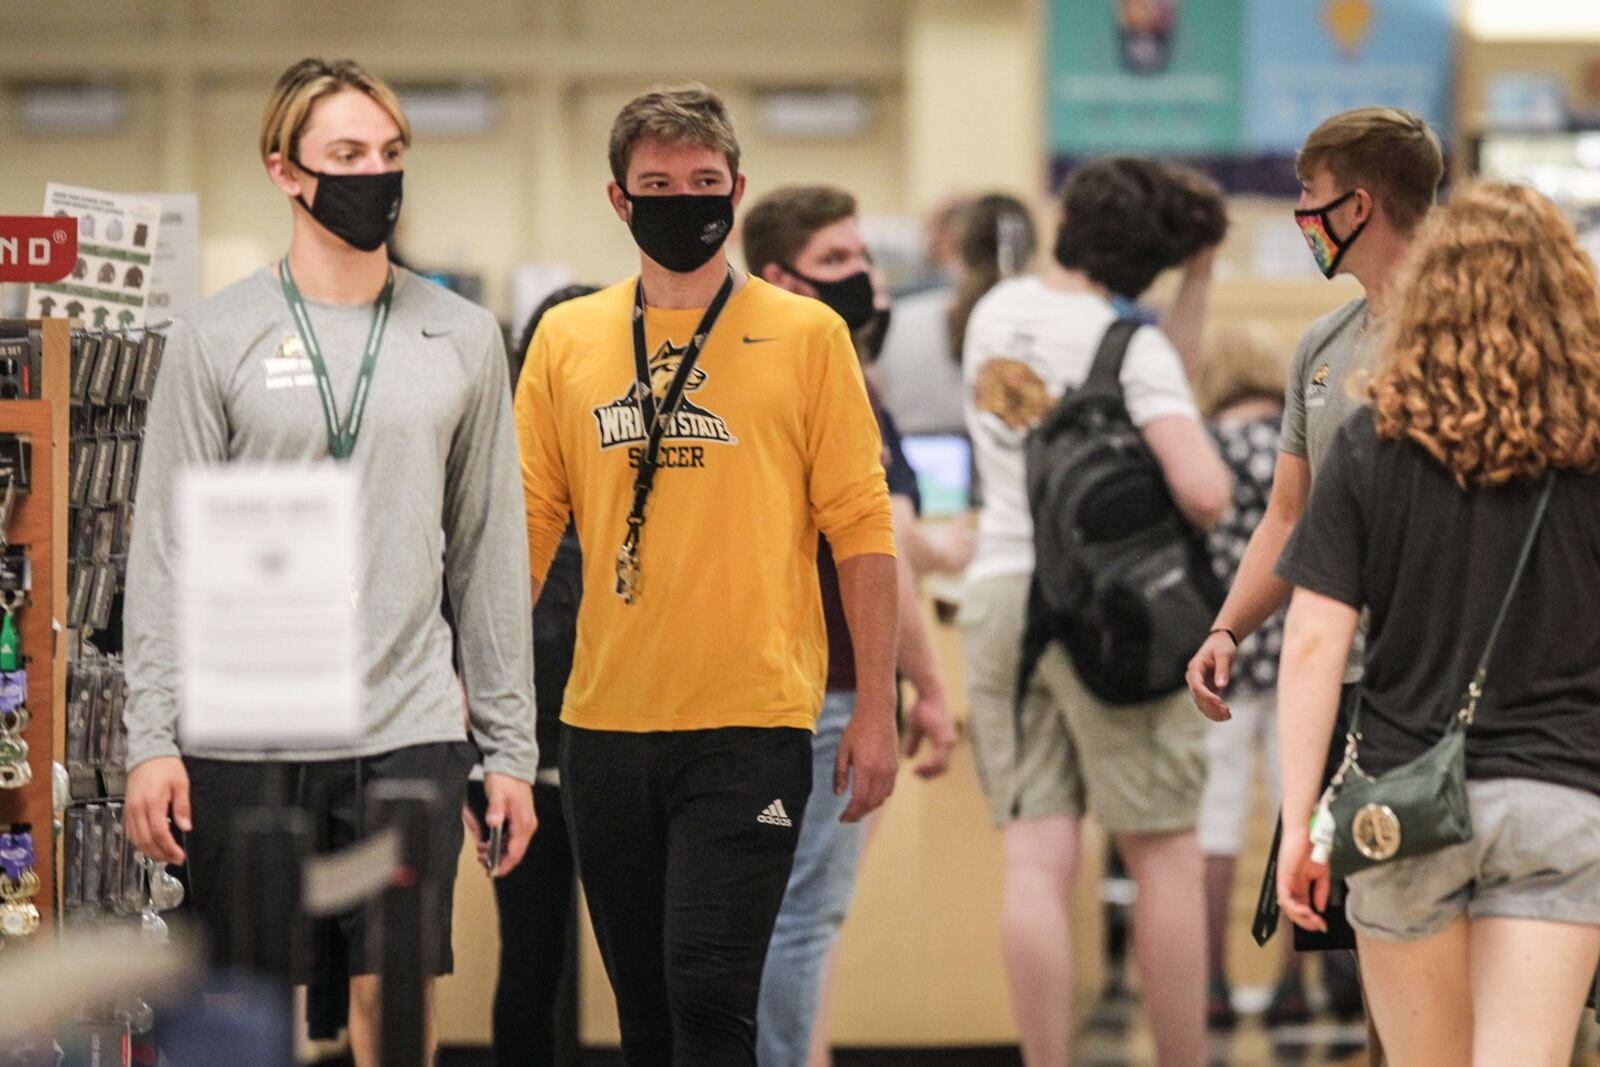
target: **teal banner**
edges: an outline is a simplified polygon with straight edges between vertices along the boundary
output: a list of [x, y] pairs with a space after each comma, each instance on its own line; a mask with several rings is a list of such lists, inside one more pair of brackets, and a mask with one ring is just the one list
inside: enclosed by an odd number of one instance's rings
[[1194, 155], [1225, 155], [1241, 151], [1244, 137], [1243, 66], [1246, 30], [1244, 0], [1053, 0], [1049, 6], [1049, 118], [1052, 154], [1074, 156], [1112, 151]]

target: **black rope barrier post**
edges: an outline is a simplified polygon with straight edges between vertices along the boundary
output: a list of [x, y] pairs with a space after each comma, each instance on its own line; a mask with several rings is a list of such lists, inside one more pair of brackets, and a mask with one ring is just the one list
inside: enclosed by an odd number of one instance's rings
[[309, 952], [308, 926], [301, 907], [305, 861], [311, 852], [312, 834], [309, 816], [299, 809], [280, 806], [245, 810], [235, 817], [229, 861], [230, 925], [227, 958], [246, 980], [264, 983], [267, 998], [253, 998], [257, 1009], [281, 1020], [272, 1030], [272, 1047], [257, 1050], [266, 1058], [251, 1061], [287, 1065], [294, 1063], [294, 983], [302, 979]]
[[308, 814], [296, 808], [269, 807], [242, 811], [235, 819], [229, 884], [232, 898], [229, 958], [233, 964], [288, 990], [302, 973], [308, 950], [307, 926], [301, 912], [304, 862], [311, 852], [312, 833]]
[[400, 839], [399, 860], [390, 884], [376, 901], [377, 921], [371, 924], [372, 936], [381, 943], [372, 947], [380, 965], [380, 1050], [383, 1067], [426, 1067], [427, 1008], [424, 982], [433, 969], [431, 938], [425, 935], [434, 927], [436, 902], [428, 888], [436, 874], [430, 828], [434, 809], [439, 802], [438, 789], [426, 781], [377, 782], [369, 792], [369, 805], [375, 816], [375, 829], [395, 829]]

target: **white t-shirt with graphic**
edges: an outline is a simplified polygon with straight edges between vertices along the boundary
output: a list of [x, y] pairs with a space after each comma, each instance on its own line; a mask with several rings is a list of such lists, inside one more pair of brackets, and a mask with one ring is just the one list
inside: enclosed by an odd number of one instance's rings
[[[965, 415], [983, 495], [976, 558], [967, 573], [969, 579], [1032, 573], [1034, 563], [1031, 516], [1027, 502], [1023, 445], [1029, 430], [1058, 403], [1065, 389], [1085, 381], [1104, 333], [1118, 316], [1109, 303], [1095, 294], [1058, 292], [1034, 276], [1002, 281], [979, 301], [970, 318], [964, 345]], [[1182, 365], [1174, 347], [1156, 328], [1140, 328], [1130, 341], [1120, 377], [1129, 414], [1136, 427], [1173, 414], [1199, 418]]]

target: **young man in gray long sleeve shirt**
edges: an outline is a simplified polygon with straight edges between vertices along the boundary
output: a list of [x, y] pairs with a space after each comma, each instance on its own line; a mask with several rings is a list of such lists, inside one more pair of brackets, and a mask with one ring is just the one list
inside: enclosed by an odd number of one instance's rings
[[[471, 724], [485, 763], [490, 825], [505, 824], [509, 839], [501, 874], [518, 862], [536, 825], [530, 784], [536, 775], [527, 551], [503, 340], [492, 315], [388, 262], [384, 246], [400, 207], [401, 156], [411, 137], [395, 94], [354, 63], [305, 60], [280, 78], [264, 117], [260, 151], [273, 181], [292, 200], [293, 238], [287, 256], [200, 304], [173, 327], [149, 420], [128, 580], [127, 619], [129, 765], [128, 834], [139, 850], [164, 862], [188, 862], [195, 903], [214, 939], [226, 939], [228, 850], [234, 812], [258, 804], [269, 775], [277, 775], [314, 819], [319, 847], [338, 848], [364, 834], [361, 792], [375, 779], [421, 778], [437, 782], [447, 803], [437, 816], [440, 919], [433, 963], [438, 974], [450, 970], [449, 898], [462, 831], [458, 813], [476, 754], [466, 739], [449, 629], [440, 611], [442, 578], [447, 579], [457, 624]], [[350, 463], [359, 482], [363, 569], [353, 590], [361, 627], [362, 733], [349, 747], [264, 753], [207, 751], [185, 746], [176, 732], [181, 684], [173, 589], [183, 548], [178, 539], [177, 486], [183, 468], [243, 461], [314, 464], [331, 458]], [[377, 1064], [377, 980], [359, 915], [340, 920], [350, 956], [352, 1045], [357, 1065]], [[169, 814], [188, 839], [181, 849], [168, 826]]]

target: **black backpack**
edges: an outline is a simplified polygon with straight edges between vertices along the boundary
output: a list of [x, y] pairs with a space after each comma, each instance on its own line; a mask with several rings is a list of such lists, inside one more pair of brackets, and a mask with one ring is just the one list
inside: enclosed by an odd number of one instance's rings
[[1119, 376], [1127, 348], [1140, 323], [1122, 318], [1111, 325], [1101, 342], [1086, 381], [1068, 389], [1057, 407], [1031, 432], [1024, 445], [1027, 493], [1034, 526], [1035, 564], [1017, 688], [1018, 707], [1039, 661], [1051, 642], [1061, 640], [1087, 690], [1111, 704], [1141, 703], [1181, 689], [1187, 664], [1209, 630], [1225, 593], [1212, 568], [1203, 537], [1176, 508], [1158, 463], [1127, 413]]

